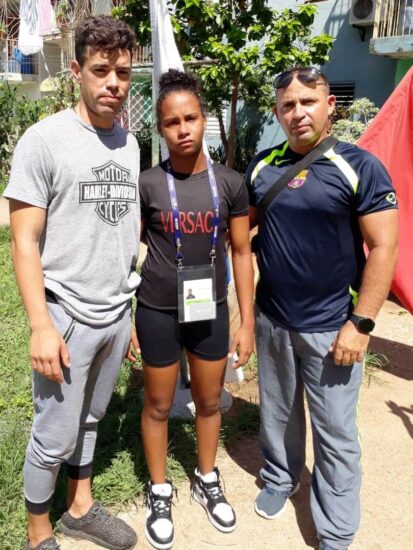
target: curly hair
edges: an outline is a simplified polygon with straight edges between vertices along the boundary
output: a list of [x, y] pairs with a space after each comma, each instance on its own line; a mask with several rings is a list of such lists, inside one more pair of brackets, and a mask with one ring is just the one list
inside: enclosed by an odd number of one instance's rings
[[177, 92], [187, 92], [193, 94], [198, 101], [202, 112], [205, 116], [205, 111], [201, 95], [201, 91], [202, 89], [201, 84], [197, 77], [191, 74], [186, 73], [176, 69], [169, 69], [168, 72], [162, 74], [159, 80], [159, 85], [160, 89], [156, 105], [156, 113], [158, 125], [160, 122], [160, 112], [162, 103], [169, 94]]
[[136, 44], [136, 38], [134, 33], [127, 23], [109, 16], [101, 15], [103, 16], [91, 16], [78, 23], [75, 29], [75, 58], [81, 67], [85, 60], [87, 47], [96, 50], [112, 51], [117, 49], [128, 50], [132, 56], [132, 51]]

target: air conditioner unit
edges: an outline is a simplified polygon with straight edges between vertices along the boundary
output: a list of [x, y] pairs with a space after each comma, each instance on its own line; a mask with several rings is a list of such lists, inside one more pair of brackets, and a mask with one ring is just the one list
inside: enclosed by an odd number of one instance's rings
[[352, 0], [349, 21], [351, 25], [360, 26], [372, 26], [374, 22], [375, 16], [376, 4], [376, 0]]

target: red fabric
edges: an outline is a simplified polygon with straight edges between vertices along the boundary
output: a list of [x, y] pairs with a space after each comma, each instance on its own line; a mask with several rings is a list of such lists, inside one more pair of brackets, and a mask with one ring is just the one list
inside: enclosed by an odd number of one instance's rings
[[413, 248], [412, 244], [413, 232], [413, 68], [411, 68], [386, 102], [371, 124], [362, 135], [358, 142], [359, 146], [369, 151], [379, 158], [389, 172], [396, 190], [399, 205], [400, 225], [399, 260], [391, 290], [407, 310], [413, 313]]

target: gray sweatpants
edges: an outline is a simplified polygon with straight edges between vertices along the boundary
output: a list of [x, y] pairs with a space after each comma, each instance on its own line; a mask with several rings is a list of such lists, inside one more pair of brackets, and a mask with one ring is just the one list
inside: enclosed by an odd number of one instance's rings
[[306, 432], [304, 402], [304, 388], [307, 399], [312, 426], [315, 464], [312, 477], [311, 508], [319, 538], [333, 548], [340, 549], [347, 548], [352, 541], [359, 524], [360, 459], [361, 451], [357, 426], [358, 397], [362, 380], [363, 364], [355, 364], [351, 367], [336, 366], [328, 349], [336, 336], [337, 332], [313, 333], [300, 333], [282, 329], [257, 308], [256, 317], [256, 338], [258, 361], [261, 419], [260, 440], [265, 463], [260, 473], [266, 484], [274, 490], [288, 495], [299, 480], [305, 464], [305, 442]]
[[48, 299], [48, 308], [55, 327], [62, 335], [67, 334], [71, 365], [69, 369], [63, 368], [64, 381], [61, 385], [33, 371], [33, 394], [35, 414], [24, 468], [24, 488], [28, 509], [34, 513], [43, 513], [47, 511], [50, 499], [54, 491], [57, 474], [61, 463], [65, 461], [74, 468], [91, 465], [93, 458], [97, 432], [97, 424], [104, 415], [117, 381], [121, 363], [130, 341], [131, 322], [129, 306], [117, 321], [107, 326], [91, 326], [75, 321], [55, 302]]

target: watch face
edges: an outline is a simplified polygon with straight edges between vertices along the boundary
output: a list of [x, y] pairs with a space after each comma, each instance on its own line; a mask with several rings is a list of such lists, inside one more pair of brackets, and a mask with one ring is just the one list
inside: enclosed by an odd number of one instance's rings
[[363, 318], [358, 321], [358, 327], [361, 332], [365, 333], [369, 333], [374, 329], [375, 325], [374, 321], [372, 319], [368, 318]]

